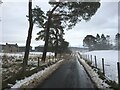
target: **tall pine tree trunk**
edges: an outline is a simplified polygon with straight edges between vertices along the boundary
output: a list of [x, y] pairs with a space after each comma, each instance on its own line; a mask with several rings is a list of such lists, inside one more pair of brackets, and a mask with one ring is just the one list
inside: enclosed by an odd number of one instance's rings
[[32, 0], [29, 0], [29, 8], [28, 6], [29, 12], [29, 25], [28, 36], [26, 42], [25, 52], [23, 62], [23, 67], [24, 73], [26, 71], [26, 67], [28, 62], [29, 53], [31, 40], [32, 36], [33, 25], [32, 14]]
[[57, 58], [58, 48], [58, 30], [56, 28], [56, 32], [55, 36], [56, 40], [55, 51], [55, 58]]
[[45, 39], [44, 50], [43, 49], [42, 61], [45, 62], [47, 52], [48, 46], [49, 34], [50, 27], [52, 15], [55, 10], [59, 5], [61, 3], [58, 3], [52, 10], [49, 14], [48, 17], [47, 26]]

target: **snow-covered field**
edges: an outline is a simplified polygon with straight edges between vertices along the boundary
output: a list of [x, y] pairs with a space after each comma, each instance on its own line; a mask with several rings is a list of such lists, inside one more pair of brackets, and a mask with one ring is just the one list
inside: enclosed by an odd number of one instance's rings
[[[4, 80], [10, 77], [12, 77], [10, 76], [14, 73], [20, 72], [18, 71], [21, 69], [22, 61], [23, 63], [24, 52], [19, 52], [21, 53], [0, 53], [0, 72], [1, 70], [0, 75], [2, 74], [3, 75], [2, 79]], [[38, 66], [38, 56], [39, 58], [40, 56], [39, 61], [41, 61], [42, 52], [30, 52], [28, 61], [28, 65], [30, 65], [29, 69], [31, 70], [36, 67]], [[50, 62], [51, 58], [54, 62], [55, 60], [50, 57], [50, 58], [48, 57], [51, 56], [55, 55], [54, 54], [50, 52], [47, 53], [47, 58], [48, 58], [50, 59], [47, 59], [46, 62], [47, 64], [48, 61], [47, 60], [49, 60]], [[43, 64], [41, 63], [43, 62], [39, 62], [39, 65]]]
[[[11, 56], [15, 58], [15, 60], [12, 59], [12, 60], [10, 60], [10, 62], [15, 61], [16, 59], [21, 59], [22, 61], [23, 57], [24, 57], [24, 52], [18, 52], [18, 53], [0, 53], [0, 63], [2, 63], [2, 59], [1, 59], [1, 56], [5, 55], [9, 57], [11, 57]], [[37, 57], [41, 57], [42, 56], [42, 52], [31, 52], [29, 53], [29, 59], [31, 56], [32, 58], [34, 57], [37, 58]], [[55, 54], [51, 52], [47, 52], [47, 56], [53, 56]], [[31, 61], [31, 60], [30, 60]], [[28, 63], [29, 63], [29, 62]], [[31, 63], [31, 62], [30, 63]]]
[[[20, 56], [24, 56], [24, 52], [20, 52], [16, 53], [0, 53], [0, 56], [6, 55], [9, 56], [14, 56], [19, 57]], [[30, 52], [30, 54], [28, 55], [33, 56], [37, 56], [42, 55], [42, 52]], [[51, 52], [47, 52], [47, 56], [52, 55], [53, 55], [55, 54]]]
[[101, 50], [97, 51], [92, 51], [84, 53], [83, 52], [84, 57], [86, 55], [90, 55], [88, 56], [92, 55], [92, 61], [94, 66], [95, 59], [94, 61], [94, 56], [98, 57], [97, 58], [97, 62], [98, 68], [100, 68], [102, 71], [102, 58], [104, 58], [105, 62], [105, 74], [107, 78], [108, 76], [108, 78], [117, 82], [118, 82], [118, 73], [117, 69], [118, 55], [118, 51], [114, 50]]

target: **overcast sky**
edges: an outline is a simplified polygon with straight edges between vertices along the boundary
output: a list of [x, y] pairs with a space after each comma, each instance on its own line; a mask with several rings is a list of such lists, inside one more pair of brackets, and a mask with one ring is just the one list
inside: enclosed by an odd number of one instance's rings
[[[66, 40], [67, 41], [69, 42], [71, 46], [82, 46], [83, 43], [82, 42], [84, 37], [89, 34], [90, 35], [94, 35], [95, 37], [98, 32], [101, 36], [102, 33], [106, 35], [110, 35], [112, 39], [112, 41], [115, 35], [118, 31], [118, 3], [116, 2], [105, 2], [102, 0], [103, 2], [101, 2], [101, 6], [96, 13], [91, 19], [89, 22], [87, 22], [83, 21], [77, 24], [72, 30], [66, 31], [65, 32], [65, 36], [64, 36]], [[0, 41], [0, 43], [18, 43], [18, 45], [20, 45], [25, 46], [26, 38], [27, 38], [28, 26], [28, 21], [26, 17], [27, 14], [28, 16], [27, 8], [28, 10], [28, 3], [26, 2], [10, 2], [10, 0], [3, 0], [3, 4], [0, 7], [2, 7], [0, 11], [1, 17], [0, 15], [2, 21], [0, 23], [0, 38], [2, 33], [2, 38]], [[36, 35], [37, 37], [36, 33], [39, 32], [40, 29], [35, 26], [33, 32], [31, 45], [34, 46], [42, 45], [45, 43], [42, 41], [35, 41]], [[45, 0], [41, 2], [34, 2], [33, 5], [34, 7], [36, 4], [38, 5], [44, 10], [46, 11], [50, 9], [49, 7], [50, 7], [46, 0]], [[39, 1], [37, 0], [32, 0], [35, 1]], [[1, 27], [2, 25], [2, 29]]]

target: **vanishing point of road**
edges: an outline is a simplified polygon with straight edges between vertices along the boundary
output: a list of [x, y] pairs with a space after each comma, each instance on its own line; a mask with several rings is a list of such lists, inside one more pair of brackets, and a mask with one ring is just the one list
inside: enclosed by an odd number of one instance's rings
[[37, 86], [37, 88], [92, 88], [92, 90], [95, 88], [93, 83], [92, 82], [90, 78], [86, 72], [83, 67], [78, 60], [79, 59], [75, 56], [73, 57], [72, 58], [68, 60], [57, 69], [51, 76], [40, 85]]

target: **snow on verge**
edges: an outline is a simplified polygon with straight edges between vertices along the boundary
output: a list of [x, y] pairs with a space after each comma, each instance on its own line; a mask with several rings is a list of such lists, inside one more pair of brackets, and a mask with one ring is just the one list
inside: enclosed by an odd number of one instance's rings
[[79, 60], [86, 70], [91, 77], [92, 81], [95, 83], [98, 88], [109, 88], [110, 86], [103, 81], [103, 80], [99, 78], [98, 74], [84, 61], [86, 60], [81, 59], [79, 56], [78, 54], [78, 56]]
[[46, 68], [43, 70], [36, 73], [31, 76], [26, 78], [23, 80], [18, 81], [15, 85], [10, 88], [33, 88], [37, 86], [37, 85], [41, 83], [51, 74], [53, 73], [51, 72], [53, 72], [62, 64], [63, 60], [61, 60], [59, 61], [55, 64], [51, 65], [50, 67]]

